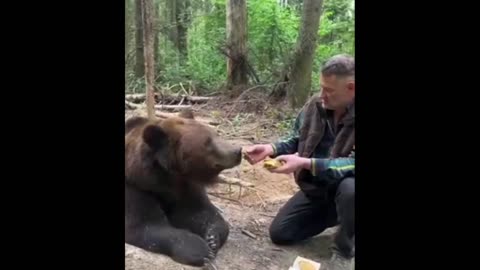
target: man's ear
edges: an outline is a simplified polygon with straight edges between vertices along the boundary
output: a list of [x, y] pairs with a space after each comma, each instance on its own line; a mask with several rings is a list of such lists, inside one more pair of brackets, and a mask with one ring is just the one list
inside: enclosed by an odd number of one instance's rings
[[351, 81], [347, 83], [347, 89], [350, 91], [355, 91], [355, 82], [351, 82]]
[[158, 150], [168, 144], [168, 135], [163, 131], [161, 127], [154, 125], [149, 125], [144, 129], [143, 134], [143, 139], [147, 145], [154, 150]]
[[192, 110], [190, 109], [183, 109], [179, 114], [180, 117], [190, 119], [194, 119], [194, 115]]

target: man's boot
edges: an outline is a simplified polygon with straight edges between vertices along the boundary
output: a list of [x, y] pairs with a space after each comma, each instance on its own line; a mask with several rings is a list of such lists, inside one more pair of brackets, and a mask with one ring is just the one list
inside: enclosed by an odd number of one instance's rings
[[[327, 264], [325, 270], [353, 270], [353, 259], [347, 258], [343, 256], [339, 253], [335, 251], [334, 251], [330, 260]], [[322, 269], [320, 270], [323, 270], [323, 266]]]

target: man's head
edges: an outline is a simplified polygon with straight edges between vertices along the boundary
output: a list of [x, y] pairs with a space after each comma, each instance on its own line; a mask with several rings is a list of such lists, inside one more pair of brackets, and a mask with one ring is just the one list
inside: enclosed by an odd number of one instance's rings
[[334, 56], [327, 61], [322, 68], [320, 77], [321, 97], [322, 104], [325, 109], [336, 110], [343, 109], [355, 99], [355, 62], [353, 57], [344, 54]]

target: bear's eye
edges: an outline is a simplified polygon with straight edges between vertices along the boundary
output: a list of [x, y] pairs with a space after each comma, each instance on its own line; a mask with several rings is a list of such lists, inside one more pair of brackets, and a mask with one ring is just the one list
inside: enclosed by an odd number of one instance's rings
[[211, 146], [212, 142], [212, 138], [210, 137], [208, 137], [205, 141], [204, 145], [207, 147]]

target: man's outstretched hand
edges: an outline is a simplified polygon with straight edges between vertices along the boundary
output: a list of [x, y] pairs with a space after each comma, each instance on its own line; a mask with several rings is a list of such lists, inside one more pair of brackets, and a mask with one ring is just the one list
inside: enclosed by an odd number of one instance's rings
[[271, 169], [270, 171], [276, 173], [290, 174], [300, 169], [306, 169], [310, 170], [311, 166], [311, 159], [300, 157], [296, 154], [292, 154], [290, 155], [286, 155], [278, 156], [276, 159], [282, 162], [283, 162], [283, 166], [279, 167], [275, 169]]
[[244, 151], [244, 156], [247, 161], [251, 164], [253, 165], [263, 160], [268, 156], [272, 155], [274, 151], [272, 145], [268, 144], [258, 144], [248, 147], [246, 147]]

